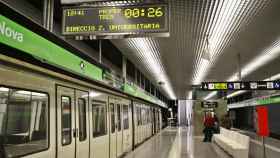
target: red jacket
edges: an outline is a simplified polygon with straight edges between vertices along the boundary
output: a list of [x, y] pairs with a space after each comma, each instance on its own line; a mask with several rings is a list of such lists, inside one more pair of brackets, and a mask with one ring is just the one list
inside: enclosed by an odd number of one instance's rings
[[206, 117], [204, 121], [204, 126], [207, 127], [213, 127], [215, 122], [214, 118], [212, 117]]

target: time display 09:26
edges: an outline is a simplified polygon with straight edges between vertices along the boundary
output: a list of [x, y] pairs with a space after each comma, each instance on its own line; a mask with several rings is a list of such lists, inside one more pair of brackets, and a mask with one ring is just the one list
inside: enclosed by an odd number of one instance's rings
[[127, 18], [135, 18], [142, 17], [155, 18], [162, 17], [164, 14], [164, 12], [162, 8], [161, 7], [157, 7], [155, 8], [151, 7], [149, 8], [130, 8], [124, 9], [124, 16]]

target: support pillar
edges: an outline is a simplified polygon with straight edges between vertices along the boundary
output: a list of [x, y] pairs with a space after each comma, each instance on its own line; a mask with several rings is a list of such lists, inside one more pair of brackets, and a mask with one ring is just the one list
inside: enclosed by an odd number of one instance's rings
[[242, 76], [241, 63], [241, 56], [239, 52], [237, 55], [237, 59], [238, 63], [237, 61], [238, 66], [237, 64], [238, 72], [238, 80], [241, 81], [242, 81]]
[[44, 4], [43, 17], [43, 23], [44, 29], [45, 27], [48, 31], [53, 32], [53, 22], [54, 6], [54, 0], [44, 0]]
[[124, 83], [126, 83], [127, 69], [127, 60], [125, 56], [122, 56], [122, 76], [124, 80]]
[[99, 63], [102, 63], [102, 40], [99, 40]]

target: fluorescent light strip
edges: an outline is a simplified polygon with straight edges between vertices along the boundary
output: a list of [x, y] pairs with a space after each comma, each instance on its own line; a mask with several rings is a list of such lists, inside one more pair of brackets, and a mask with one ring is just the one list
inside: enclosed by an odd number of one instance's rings
[[280, 79], [280, 73], [277, 74], [272, 76], [264, 80], [265, 81], [271, 81]]
[[245, 90], [239, 90], [241, 91], [237, 91], [230, 94], [225, 97], [230, 98], [231, 98], [238, 95], [242, 94], [246, 92]]
[[154, 40], [150, 38], [136, 38], [132, 39], [126, 40], [131, 48], [135, 48], [137, 52], [135, 54], [144, 64], [147, 68], [152, 74], [156, 81], [160, 81], [164, 82], [164, 84], [161, 88], [166, 92], [170, 99], [176, 99], [176, 97], [171, 84], [164, 70], [163, 65], [159, 56], [159, 51], [155, 47], [156, 44]]
[[[209, 52], [211, 57], [211, 61], [203, 61], [202, 56], [203, 50], [205, 50], [207, 46], [205, 44], [199, 48], [196, 59], [196, 65], [193, 76], [192, 81], [193, 84], [200, 84], [204, 79], [207, 75], [223, 51], [229, 44], [231, 40], [233, 40], [242, 27], [247, 25], [270, 1], [261, 1], [263, 2], [254, 1], [250, 2], [242, 0], [235, 0], [233, 1], [221, 1], [216, 7], [218, 8], [217, 11], [220, 14], [215, 14], [215, 16], [210, 16], [213, 20], [212, 25], [208, 26], [207, 30], [198, 30], [204, 32], [209, 35], [209, 48], [210, 46]], [[215, 13], [210, 12], [213, 14]]]
[[215, 96], [217, 93], [217, 91], [214, 91], [210, 93], [205, 97], [204, 96], [204, 100], [208, 100]]
[[[242, 9], [244, 9], [245, 1], [239, 0], [237, 0], [233, 1], [227, 1], [221, 2], [219, 3], [217, 12], [221, 13], [216, 15], [213, 17], [213, 25], [210, 26], [209, 30], [207, 30], [207, 33], [210, 34], [209, 43], [209, 51], [211, 58], [211, 62], [203, 59], [199, 60], [197, 64], [198, 66], [195, 71], [195, 77], [194, 77], [192, 82], [193, 84], [197, 84], [201, 82], [205, 77], [208, 73], [213, 63], [218, 57], [222, 49], [227, 43], [225, 43], [231, 36], [233, 36], [228, 33], [233, 31], [232, 30], [236, 29], [237, 24], [240, 17], [238, 17], [237, 15], [241, 16]], [[204, 45], [201, 49], [200, 53], [203, 53], [203, 50], [206, 50], [207, 45]], [[244, 19], [246, 17], [241, 17], [242, 18]], [[202, 57], [201, 55], [200, 58]]]
[[[280, 38], [279, 38], [270, 46], [263, 51], [260, 55], [256, 57], [252, 60], [246, 65], [242, 68], [241, 73], [242, 73], [242, 77], [245, 77], [249, 75], [264, 65], [268, 64], [270, 62], [276, 58], [280, 56]], [[237, 91], [233, 93], [232, 93], [227, 96], [227, 98], [230, 98], [241, 94], [247, 92], [245, 91]], [[227, 81], [237, 81], [238, 79], [237, 74], [239, 73], [234, 73], [232, 76], [227, 79]], [[265, 80], [275, 80], [280, 78], [280, 74], [277, 74]]]
[[[250, 62], [242, 69], [242, 77], [245, 77], [249, 75], [255, 71], [262, 66], [270, 62], [274, 59], [280, 56], [280, 37], [279, 39], [275, 41], [272, 45], [263, 51], [263, 53], [255, 58]], [[272, 80], [276, 80], [280, 78], [280, 73], [265, 79], [265, 81]], [[227, 98], [230, 98], [241, 94], [247, 91], [238, 91], [228, 95]], [[238, 73], [234, 73], [228, 80], [229, 81], [235, 81], [238, 79], [237, 74]]]
[[[264, 65], [268, 64], [270, 62], [276, 58], [280, 56], [280, 38], [279, 38], [269, 47], [264, 50], [260, 55], [256, 57], [252, 60], [243, 68], [242, 69], [241, 74], [242, 72], [242, 77], [245, 77], [249, 75]], [[237, 74], [238, 73], [234, 73], [228, 80], [229, 81], [234, 81], [238, 79]]]

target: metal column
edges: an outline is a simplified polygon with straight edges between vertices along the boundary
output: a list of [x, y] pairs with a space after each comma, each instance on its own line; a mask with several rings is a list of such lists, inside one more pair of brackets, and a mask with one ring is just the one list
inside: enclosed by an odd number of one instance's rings
[[127, 79], [126, 75], [127, 77], [127, 60], [125, 56], [122, 56], [122, 76], [124, 80], [124, 84], [126, 81], [126, 77]]
[[238, 64], [237, 62], [238, 66], [237, 64], [238, 72], [238, 80], [241, 81], [242, 81], [242, 76], [241, 63], [241, 56], [239, 52], [237, 55]]
[[44, 0], [43, 21], [43, 25], [48, 31], [53, 32], [53, 23], [54, 7], [54, 0]]
[[102, 40], [99, 40], [99, 63], [102, 63]]

